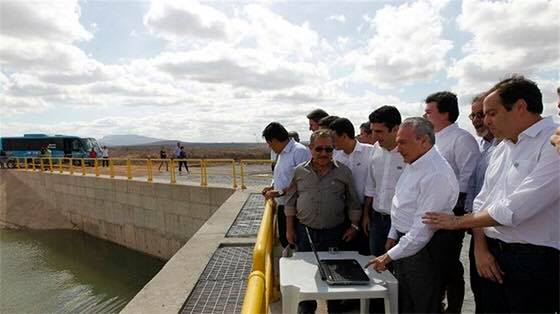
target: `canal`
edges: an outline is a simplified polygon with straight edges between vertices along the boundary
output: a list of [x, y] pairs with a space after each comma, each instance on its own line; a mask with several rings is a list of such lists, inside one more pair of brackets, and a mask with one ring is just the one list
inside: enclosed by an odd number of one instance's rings
[[119, 312], [163, 266], [164, 262], [158, 259], [88, 235], [78, 231], [36, 231], [4, 229], [0, 226], [0, 313], [101, 313]]

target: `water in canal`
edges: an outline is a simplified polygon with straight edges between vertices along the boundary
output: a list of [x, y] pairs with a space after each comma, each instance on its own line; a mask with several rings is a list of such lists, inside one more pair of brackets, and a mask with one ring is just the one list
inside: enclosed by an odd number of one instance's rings
[[0, 313], [100, 313], [117, 312], [122, 309], [147, 282], [163, 267], [164, 263], [160, 260], [93, 237], [77, 231], [27, 231], [2, 229], [0, 226]]

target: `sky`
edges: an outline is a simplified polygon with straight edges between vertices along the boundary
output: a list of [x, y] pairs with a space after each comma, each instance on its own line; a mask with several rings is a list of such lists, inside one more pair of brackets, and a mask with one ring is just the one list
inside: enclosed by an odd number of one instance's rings
[[560, 0], [505, 0], [329, 1], [84, 1], [60, 0], [52, 1], [0, 0], [0, 136], [20, 136], [26, 133], [66, 134], [100, 138], [112, 134], [131, 134], [193, 142], [262, 142], [262, 130], [271, 121], [279, 122], [305, 139], [310, 135], [306, 113], [321, 107], [330, 114], [349, 118], [357, 128], [380, 105], [395, 105], [404, 117], [422, 115], [426, 96], [446, 89], [458, 94], [460, 105], [459, 126], [473, 132], [468, 116], [472, 97], [512, 73], [519, 73], [537, 82], [543, 94], [546, 115], [559, 122], [556, 89], [560, 84]]

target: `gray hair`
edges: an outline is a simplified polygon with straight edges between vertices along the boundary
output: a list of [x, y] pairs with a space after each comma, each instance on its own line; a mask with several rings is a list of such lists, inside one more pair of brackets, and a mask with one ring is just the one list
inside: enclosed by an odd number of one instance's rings
[[310, 138], [310, 145], [314, 145], [314, 142], [319, 138], [329, 138], [334, 142], [333, 134], [331, 130], [327, 129], [320, 129], [313, 132]]
[[408, 126], [412, 127], [417, 138], [420, 138], [426, 135], [432, 145], [435, 145], [435, 136], [433, 124], [428, 120], [424, 118], [420, 117], [411, 117], [407, 118], [402, 122], [400, 127], [403, 128]]

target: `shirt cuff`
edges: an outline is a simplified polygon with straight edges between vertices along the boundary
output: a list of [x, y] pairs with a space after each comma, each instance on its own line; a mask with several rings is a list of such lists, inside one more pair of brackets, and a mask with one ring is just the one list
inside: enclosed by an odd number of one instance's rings
[[389, 235], [388, 233], [388, 238], [395, 240], [399, 239], [398, 238], [398, 235], [396, 229], [394, 228], [390, 228]]
[[508, 226], [514, 226], [513, 223], [513, 213], [507, 206], [508, 204], [504, 201], [506, 200], [501, 200], [499, 203], [488, 208], [488, 214], [496, 221], [501, 225]]
[[399, 244], [397, 244], [387, 252], [388, 256], [394, 261], [400, 259], [402, 254], [402, 250], [403, 250]]
[[285, 206], [284, 211], [285, 216], [296, 216], [296, 209], [295, 207], [291, 207]]

